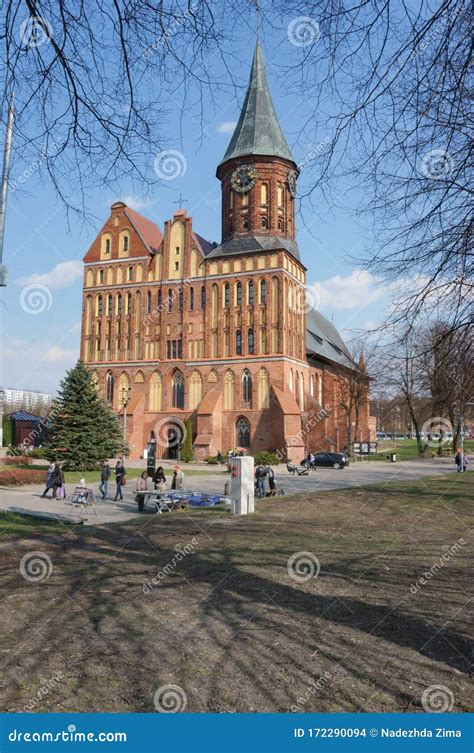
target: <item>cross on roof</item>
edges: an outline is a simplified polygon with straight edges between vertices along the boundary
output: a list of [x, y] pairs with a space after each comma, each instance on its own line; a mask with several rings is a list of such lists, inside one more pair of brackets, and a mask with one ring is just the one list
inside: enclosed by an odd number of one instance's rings
[[172, 203], [176, 204], [181, 208], [183, 202], [188, 200], [187, 198], [183, 198], [181, 192], [180, 193], [178, 199]]

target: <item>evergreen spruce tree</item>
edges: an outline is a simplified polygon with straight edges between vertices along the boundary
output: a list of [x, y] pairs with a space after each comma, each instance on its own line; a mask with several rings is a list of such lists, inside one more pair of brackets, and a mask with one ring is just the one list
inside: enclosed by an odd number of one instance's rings
[[117, 417], [98, 393], [93, 381], [91, 373], [80, 360], [75, 367], [68, 372], [60, 385], [59, 394], [52, 407], [52, 422], [49, 441], [47, 445], [47, 458], [63, 462], [68, 470], [91, 470], [99, 466], [103, 460], [112, 457], [119, 451], [125, 450]]
[[181, 460], [184, 462], [190, 462], [194, 458], [192, 439], [192, 426], [191, 421], [189, 418], [184, 421], [185, 431], [185, 435], [181, 445], [180, 450]]

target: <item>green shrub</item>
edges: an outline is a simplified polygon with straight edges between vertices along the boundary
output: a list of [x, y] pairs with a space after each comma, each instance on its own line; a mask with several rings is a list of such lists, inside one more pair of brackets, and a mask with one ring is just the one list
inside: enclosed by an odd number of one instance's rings
[[217, 456], [209, 456], [204, 459], [204, 463], [205, 462], [208, 464], [218, 464], [218, 461]]
[[272, 452], [262, 451], [255, 454], [254, 459], [256, 465], [266, 463], [270, 465], [276, 465], [280, 462], [276, 454]]
[[2, 423], [3, 423], [3, 445], [6, 446], [11, 445], [13, 441], [13, 422], [10, 415], [4, 415]]
[[189, 418], [184, 421], [185, 431], [185, 435], [182, 443], [180, 447], [180, 460], [186, 463], [192, 461], [194, 456], [192, 438], [192, 426], [191, 421]]

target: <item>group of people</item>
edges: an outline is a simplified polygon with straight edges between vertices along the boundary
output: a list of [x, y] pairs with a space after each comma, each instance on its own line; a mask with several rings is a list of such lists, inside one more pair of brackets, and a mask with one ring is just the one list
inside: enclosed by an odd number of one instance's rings
[[267, 494], [266, 485], [268, 481], [268, 494], [272, 495], [276, 492], [275, 473], [273, 469], [267, 462], [263, 463], [259, 463], [255, 469], [255, 485], [258, 499], [266, 498]]
[[[117, 460], [114, 471], [115, 483], [115, 492], [114, 501], [123, 500], [122, 488], [126, 483], [126, 470], [122, 460]], [[102, 500], [105, 500], [107, 496], [109, 480], [112, 472], [108, 461], [104, 461], [102, 466], [99, 486], [99, 490]]]
[[64, 471], [58, 462], [55, 463], [51, 462], [47, 471], [45, 489], [41, 495], [42, 499], [47, 497], [48, 491], [52, 490], [52, 499], [63, 498], [66, 496]]

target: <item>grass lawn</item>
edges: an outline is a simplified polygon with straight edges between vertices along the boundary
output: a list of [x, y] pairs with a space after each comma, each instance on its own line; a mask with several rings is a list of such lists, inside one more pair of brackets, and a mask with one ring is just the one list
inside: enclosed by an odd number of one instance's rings
[[[431, 685], [444, 685], [452, 696], [455, 712], [469, 709], [468, 669], [471, 647], [468, 609], [468, 531], [473, 473], [330, 492], [316, 492], [258, 502], [256, 515], [238, 519], [225, 512], [194, 511], [152, 516], [113, 526], [88, 527], [41, 522], [8, 513], [0, 514], [2, 672], [1, 709], [21, 710], [34, 700], [34, 711], [154, 711], [154, 692], [163, 685], [179, 685], [187, 699], [187, 711], [422, 711], [421, 695]], [[23, 555], [39, 551], [51, 559], [52, 572], [42, 581], [28, 582], [18, 571]], [[288, 565], [290, 556], [307, 551], [320, 562], [320, 575], [303, 580]], [[45, 693], [39, 691], [55, 676], [61, 678]], [[418, 580], [436, 564], [424, 586]], [[449, 556], [443, 567], [439, 567], [441, 555]]]
[[[378, 441], [378, 454], [369, 456], [368, 459], [371, 461], [385, 460], [385, 455], [391, 452], [396, 452], [397, 456], [397, 460], [404, 460], [419, 459], [418, 450], [416, 440], [409, 439], [403, 440]], [[464, 449], [466, 453], [474, 453], [474, 440], [467, 440], [464, 444]], [[429, 449], [425, 457], [431, 457], [431, 449]], [[454, 453], [451, 454], [454, 463]], [[432, 450], [436, 453], [436, 447]]]

